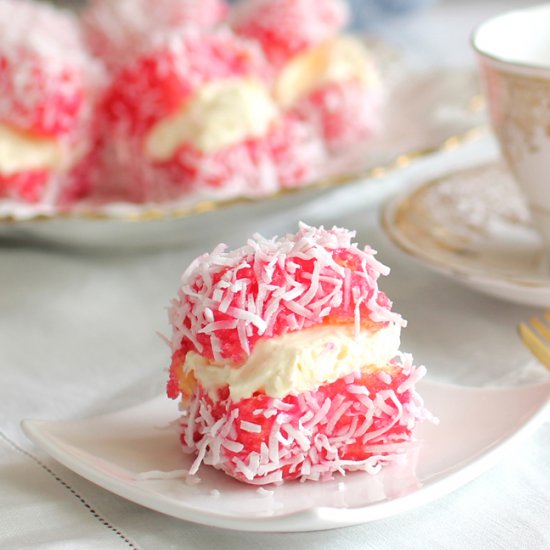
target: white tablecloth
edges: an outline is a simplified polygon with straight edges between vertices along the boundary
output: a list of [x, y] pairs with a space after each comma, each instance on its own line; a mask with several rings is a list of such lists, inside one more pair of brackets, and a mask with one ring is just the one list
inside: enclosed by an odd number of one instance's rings
[[[21, 418], [67, 419], [114, 411], [163, 393], [170, 352], [155, 332], [168, 332], [165, 307], [177, 289], [179, 276], [190, 260], [220, 240], [236, 246], [248, 236], [251, 223], [229, 228], [221, 223], [213, 238], [192, 247], [144, 252], [120, 253], [81, 252], [0, 241], [0, 548], [260, 548], [379, 549], [550, 548], [550, 425], [545, 424], [530, 441], [477, 480], [442, 499], [400, 516], [356, 527], [324, 532], [272, 535], [224, 531], [180, 521], [127, 502], [91, 484], [53, 461], [27, 441], [19, 428]], [[515, 337], [515, 324], [528, 316], [531, 310], [480, 296], [412, 262], [392, 247], [378, 227], [378, 207], [390, 193], [444, 171], [495, 157], [495, 146], [489, 138], [457, 150], [423, 160], [381, 182], [364, 182], [315, 201], [296, 211], [258, 220], [255, 229], [266, 235], [295, 230], [299, 218], [310, 224], [340, 225], [357, 229], [359, 240], [373, 245], [393, 272], [382, 285], [410, 324], [403, 337], [403, 348], [413, 352], [435, 378], [475, 385], [513, 382], [521, 378], [545, 376]], [[380, 31], [427, 63], [473, 64], [467, 41], [470, 28], [486, 16], [526, 2], [448, 2], [407, 18], [385, 22]]]

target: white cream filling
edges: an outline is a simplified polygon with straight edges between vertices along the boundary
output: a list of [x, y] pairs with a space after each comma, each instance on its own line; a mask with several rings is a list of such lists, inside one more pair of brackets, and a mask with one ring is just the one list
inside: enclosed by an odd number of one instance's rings
[[57, 140], [50, 138], [36, 137], [11, 128], [5, 125], [0, 124], [0, 174], [7, 177], [22, 172], [36, 170], [55, 170], [63, 167], [64, 156], [62, 146]]
[[318, 46], [311, 48], [296, 56], [283, 68], [276, 81], [274, 88], [274, 94], [278, 103], [285, 108], [289, 108], [301, 99], [322, 85], [335, 82], [342, 82], [353, 79], [363, 82], [366, 87], [374, 86], [379, 84], [378, 76], [373, 66], [369, 53], [361, 41], [351, 36], [342, 36], [322, 43]]
[[237, 368], [231, 365], [213, 364], [203, 357], [191, 351], [187, 354], [184, 365], [184, 372], [193, 372], [195, 377], [205, 390], [212, 395], [222, 386], [229, 385], [231, 399], [249, 398], [255, 391], [262, 390], [271, 397], [283, 397], [289, 394], [296, 394], [315, 389], [321, 385], [332, 382], [358, 370], [368, 370], [368, 366], [384, 367], [397, 354], [400, 344], [400, 325], [391, 324], [375, 332], [363, 331], [356, 337], [354, 325], [345, 325], [324, 325], [290, 333], [281, 336], [259, 341], [245, 363]]
[[211, 153], [240, 142], [248, 138], [255, 138], [264, 136], [279, 113], [277, 107], [270, 96], [267, 88], [257, 79], [233, 79], [214, 82], [202, 86], [190, 100], [186, 102], [178, 112], [156, 124], [147, 137], [145, 145], [147, 155], [154, 161], [165, 161], [170, 159], [182, 144], [190, 143], [202, 152]]

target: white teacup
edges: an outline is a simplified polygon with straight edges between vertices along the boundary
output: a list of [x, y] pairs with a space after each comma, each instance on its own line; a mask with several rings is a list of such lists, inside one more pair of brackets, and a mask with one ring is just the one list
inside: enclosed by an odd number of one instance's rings
[[501, 150], [527, 201], [535, 224], [546, 243], [550, 248], [550, 3], [507, 13], [491, 19], [480, 25], [473, 34], [472, 42], [478, 58], [494, 131], [500, 144]]

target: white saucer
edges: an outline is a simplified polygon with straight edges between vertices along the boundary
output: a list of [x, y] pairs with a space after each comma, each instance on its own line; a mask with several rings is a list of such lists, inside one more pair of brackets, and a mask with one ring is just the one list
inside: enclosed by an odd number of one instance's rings
[[403, 251], [425, 265], [471, 288], [500, 299], [537, 307], [550, 307], [550, 253], [544, 250], [542, 242], [532, 225], [529, 213], [512, 177], [501, 163], [495, 162], [454, 172], [410, 190], [391, 202], [382, 212], [382, 225], [389, 238]]
[[278, 487], [270, 485], [263, 489], [237, 482], [224, 474], [208, 467], [200, 468], [199, 476], [185, 477], [194, 459], [181, 451], [175, 421], [179, 415], [176, 404], [164, 396], [123, 411], [93, 418], [68, 421], [24, 420], [22, 426], [28, 437], [58, 461], [87, 479], [120, 496], [149, 508], [178, 518], [211, 526], [248, 531], [279, 532], [323, 530], [369, 522], [414, 509], [449, 493], [469, 482], [505, 457], [545, 420], [550, 396], [550, 382], [531, 386], [504, 388], [468, 388], [422, 380], [418, 388], [429, 410], [439, 418], [440, 424], [422, 423], [415, 432], [419, 445], [410, 449], [407, 463], [391, 465], [375, 476], [357, 472], [325, 483], [287, 483]]

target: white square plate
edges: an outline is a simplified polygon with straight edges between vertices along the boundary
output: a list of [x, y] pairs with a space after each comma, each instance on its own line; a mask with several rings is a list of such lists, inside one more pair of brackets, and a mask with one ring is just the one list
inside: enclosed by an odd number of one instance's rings
[[278, 487], [268, 486], [263, 490], [238, 482], [207, 466], [202, 466], [197, 478], [147, 479], [142, 474], [153, 471], [172, 472], [188, 469], [193, 459], [180, 451], [177, 429], [178, 410], [176, 404], [163, 397], [120, 412], [83, 420], [54, 422], [27, 419], [21, 424], [28, 437], [62, 464], [89, 480], [120, 496], [154, 510], [179, 518], [207, 525], [232, 529], [269, 532], [322, 530], [368, 522], [412, 509], [446, 494], [466, 483], [494, 464], [514, 444], [534, 430], [544, 418], [550, 394], [550, 383], [518, 388], [484, 389], [453, 386], [424, 381], [418, 386], [428, 408], [440, 419], [439, 425], [425, 423], [416, 430], [418, 445], [411, 449], [406, 464], [390, 466], [374, 477], [364, 473], [356, 473], [327, 482], [289, 482]]

